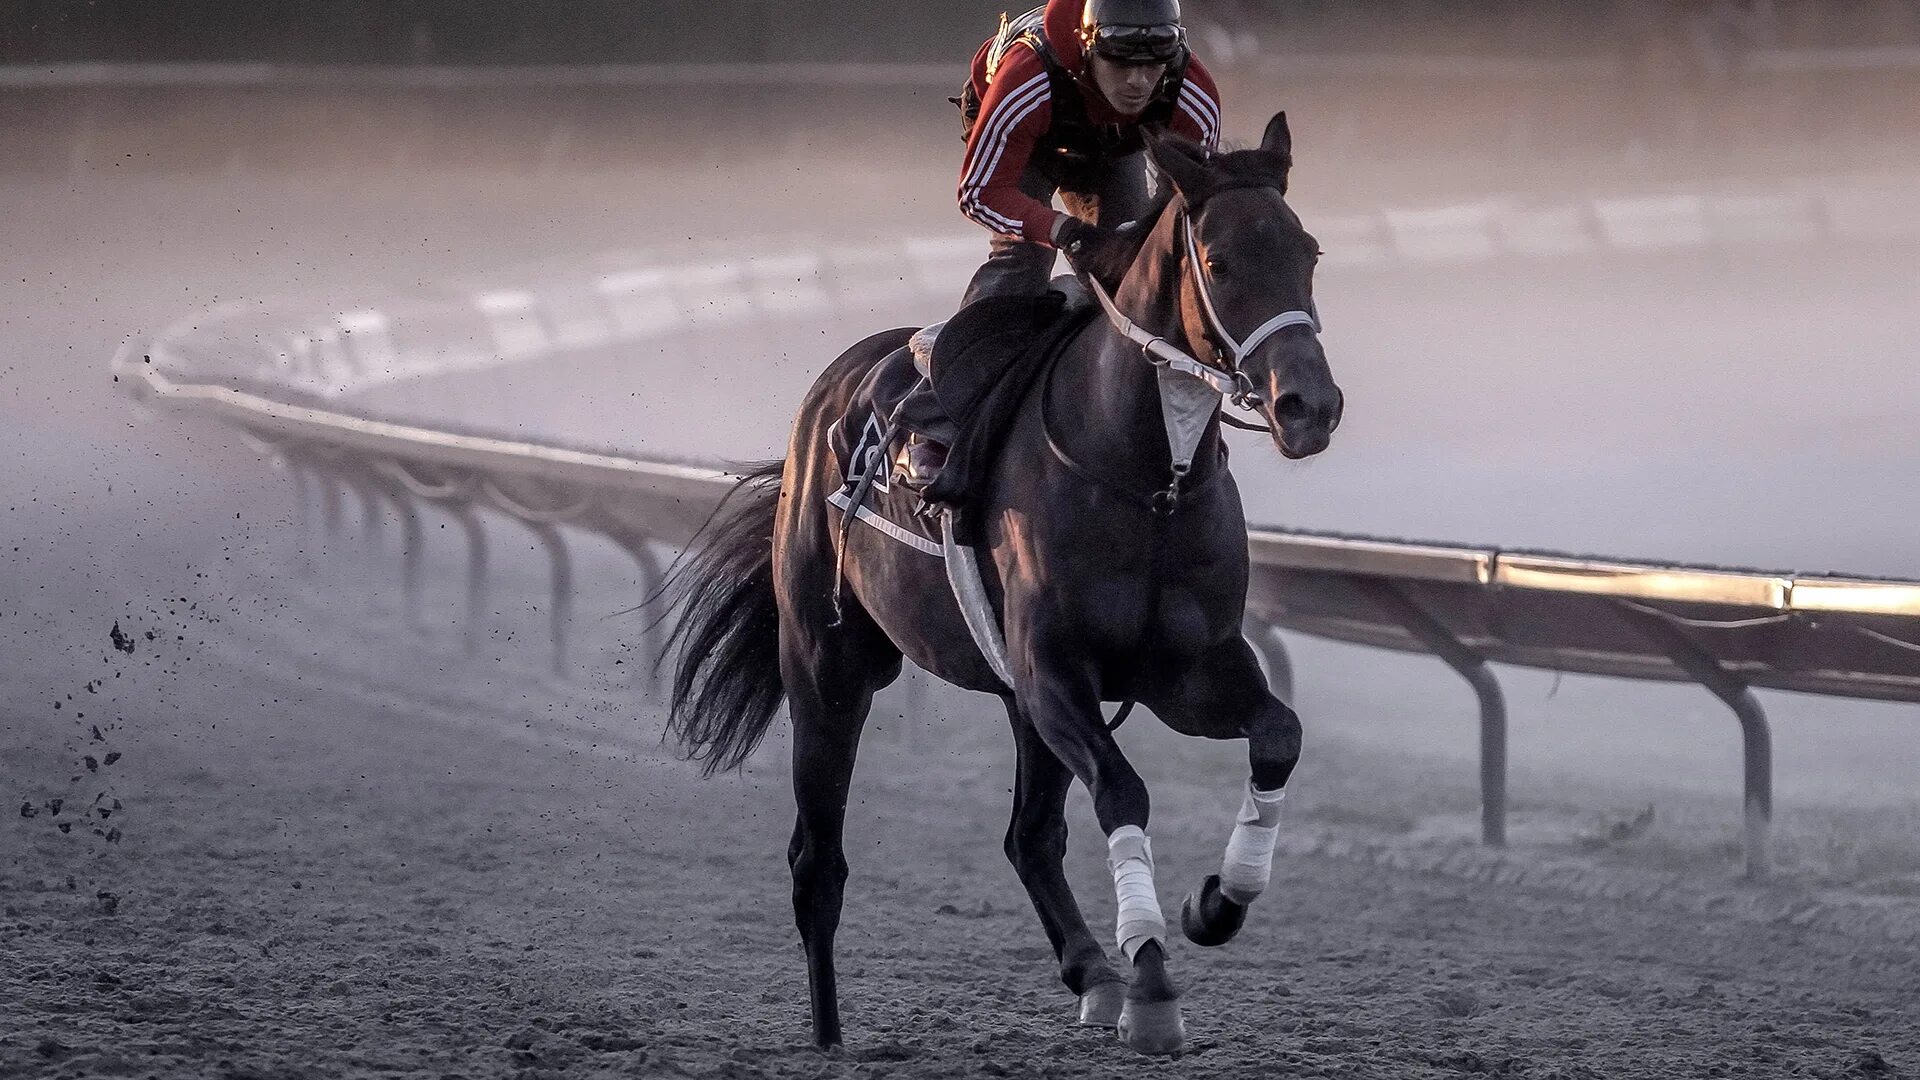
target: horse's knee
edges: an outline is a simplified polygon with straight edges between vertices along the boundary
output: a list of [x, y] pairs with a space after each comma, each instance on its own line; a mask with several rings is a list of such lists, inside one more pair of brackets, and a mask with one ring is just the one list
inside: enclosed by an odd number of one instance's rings
[[1150, 816], [1151, 802], [1149, 791], [1143, 779], [1130, 767], [1104, 771], [1099, 776], [1092, 792], [1097, 817], [1103, 832], [1108, 834], [1125, 825], [1136, 825], [1144, 829]]
[[1024, 695], [1035, 704], [1026, 711], [1034, 717], [1035, 729], [1049, 750], [1090, 790], [1101, 831], [1108, 834], [1125, 825], [1146, 826], [1150, 809], [1148, 788], [1107, 730], [1099, 710], [1097, 696], [1085, 699], [1068, 688], [1043, 685]]
[[1247, 727], [1251, 770], [1255, 787], [1265, 790], [1274, 790], [1284, 787], [1301, 754], [1303, 738], [1303, 728], [1294, 709], [1274, 699]]

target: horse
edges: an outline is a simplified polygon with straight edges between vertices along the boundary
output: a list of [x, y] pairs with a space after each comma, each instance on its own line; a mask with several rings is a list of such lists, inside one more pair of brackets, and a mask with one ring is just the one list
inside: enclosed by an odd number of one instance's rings
[[[971, 634], [939, 562], [868, 529], [848, 530], [826, 497], [844, 482], [826, 439], [868, 371], [903, 344], [910, 329], [877, 334], [847, 349], [817, 379], [799, 407], [785, 458], [746, 473], [674, 577], [674, 668], [667, 734], [709, 773], [737, 768], [762, 740], [784, 698], [789, 712], [796, 820], [788, 850], [796, 921], [807, 960], [813, 1040], [824, 1050], [843, 1040], [833, 951], [848, 871], [841, 839], [857, 748], [874, 693], [899, 676], [904, 656], [948, 683], [1001, 698], [1017, 749], [1016, 789], [1004, 849], [1035, 908], [1084, 1024], [1113, 1027], [1128, 1046], [1150, 1055], [1177, 1052], [1185, 1042], [1178, 991], [1167, 970], [1167, 926], [1154, 888], [1147, 788], [1114, 739], [1101, 703], [1137, 700], [1179, 734], [1247, 741], [1250, 779], [1222, 864], [1183, 904], [1182, 929], [1197, 944], [1225, 944], [1269, 880], [1284, 788], [1299, 758], [1303, 730], [1295, 711], [1273, 695], [1242, 629], [1249, 570], [1246, 522], [1220, 434], [1221, 391], [1260, 414], [1281, 455], [1298, 460], [1324, 450], [1345, 406], [1319, 341], [1311, 287], [1319, 247], [1286, 202], [1292, 138], [1283, 112], [1272, 117], [1257, 148], [1211, 153], [1163, 135], [1150, 136], [1147, 153], [1165, 182], [1162, 207], [1136, 230], [1138, 251], [1115, 291], [1097, 290], [1110, 318], [1089, 321], [1024, 396], [979, 495], [980, 576], [1004, 634], [1005, 680]], [[1122, 972], [1090, 931], [1062, 870], [1067, 834], [1063, 804], [1074, 779], [1089, 789], [1115, 881]], [[1184, 381], [1208, 395], [1185, 468], [1164, 424], [1163, 383]]]

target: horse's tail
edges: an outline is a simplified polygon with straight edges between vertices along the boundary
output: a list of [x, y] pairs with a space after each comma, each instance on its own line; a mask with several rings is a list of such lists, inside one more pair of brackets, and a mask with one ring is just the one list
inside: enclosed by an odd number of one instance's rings
[[[784, 462], [776, 461], [754, 467], [740, 480], [689, 547], [689, 559], [671, 574], [662, 590], [670, 608], [681, 615], [668, 638], [668, 655], [676, 655], [667, 728], [687, 758], [702, 763], [705, 776], [739, 767], [761, 742], [785, 696], [779, 669], [778, 618], [772, 574], [772, 535]], [[739, 496], [745, 501], [728, 507]]]

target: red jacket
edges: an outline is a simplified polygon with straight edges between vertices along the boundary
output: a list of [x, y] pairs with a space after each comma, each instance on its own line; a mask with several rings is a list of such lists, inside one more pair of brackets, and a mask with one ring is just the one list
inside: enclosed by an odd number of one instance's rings
[[[983, 89], [979, 116], [969, 139], [957, 194], [963, 214], [994, 232], [1046, 244], [1059, 212], [1021, 192], [1018, 185], [1037, 142], [1048, 133], [1052, 120], [1051, 89], [1044, 62], [1029, 45], [1022, 41], [1007, 50], [990, 84]], [[1077, 32], [1084, 0], [1048, 0], [1042, 28], [1048, 44], [1080, 87], [1088, 118], [1097, 125], [1126, 125], [1133, 120], [1114, 111], [1087, 76]], [[1218, 141], [1221, 115], [1216, 84], [1197, 59], [1190, 60], [1169, 129], [1176, 134], [1212, 149]], [[990, 39], [974, 57], [976, 90], [983, 79]]]

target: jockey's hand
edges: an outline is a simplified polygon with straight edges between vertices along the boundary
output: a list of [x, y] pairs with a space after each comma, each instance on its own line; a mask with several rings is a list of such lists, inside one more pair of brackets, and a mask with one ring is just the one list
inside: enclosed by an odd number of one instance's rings
[[1055, 245], [1065, 255], [1074, 270], [1096, 280], [1110, 291], [1116, 289], [1130, 268], [1138, 250], [1136, 238], [1125, 232], [1100, 227], [1063, 213], [1054, 232]]

